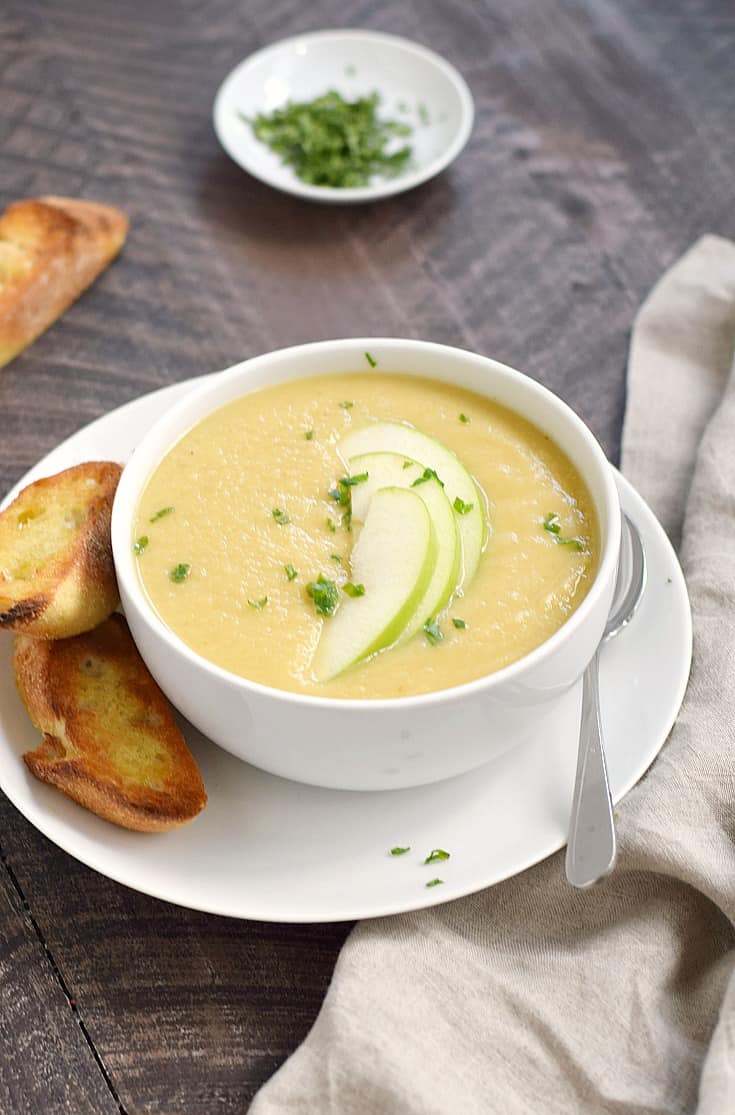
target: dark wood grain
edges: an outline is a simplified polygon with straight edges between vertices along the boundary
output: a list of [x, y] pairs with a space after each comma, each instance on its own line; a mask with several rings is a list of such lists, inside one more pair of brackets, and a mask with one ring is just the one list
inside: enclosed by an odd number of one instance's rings
[[2, 946], [0, 965], [0, 1109], [4, 1112], [43, 1111], [51, 1110], [92, 1115], [119, 1112], [119, 1107], [112, 1083], [106, 1075], [73, 1000], [27, 904], [13, 871], [3, 856], [0, 877], [0, 939]]
[[[628, 332], [636, 306], [664, 268], [704, 231], [735, 236], [735, 132], [731, 60], [735, 51], [735, 15], [730, 0], [607, 0], [478, 0], [340, 0], [295, 5], [291, 0], [127, 0], [65, 0], [64, 4], [11, 0], [0, 9], [0, 202], [47, 192], [94, 197], [126, 208], [133, 222], [125, 253], [66, 316], [0, 374], [0, 486], [4, 490], [55, 443], [101, 413], [146, 391], [283, 345], [326, 337], [365, 334], [419, 336], [478, 350], [527, 370], [565, 397], [588, 421], [614, 459], [619, 449]], [[304, 1036], [319, 1007], [347, 927], [257, 925], [196, 914], [128, 891], [71, 860], [34, 831], [4, 799], [1, 803], [0, 1109], [13, 1111], [241, 1112], [256, 1089]], [[441, 51], [463, 71], [476, 98], [477, 122], [469, 147], [451, 170], [412, 192], [384, 203], [346, 210], [308, 205], [269, 190], [240, 171], [219, 149], [210, 125], [211, 101], [224, 73], [245, 54], [279, 37], [328, 26], [364, 26], [406, 35]]]

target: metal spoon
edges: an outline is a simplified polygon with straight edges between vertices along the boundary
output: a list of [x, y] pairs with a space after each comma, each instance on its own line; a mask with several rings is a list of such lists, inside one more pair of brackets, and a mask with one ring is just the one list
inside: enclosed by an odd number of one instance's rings
[[566, 858], [566, 875], [569, 882], [576, 887], [587, 887], [605, 877], [613, 868], [616, 857], [616, 842], [612, 803], [605, 759], [599, 697], [599, 658], [602, 645], [616, 635], [630, 622], [642, 598], [646, 580], [646, 563], [642, 539], [635, 526], [624, 513], [620, 555], [613, 606], [596, 653], [584, 673], [579, 747]]

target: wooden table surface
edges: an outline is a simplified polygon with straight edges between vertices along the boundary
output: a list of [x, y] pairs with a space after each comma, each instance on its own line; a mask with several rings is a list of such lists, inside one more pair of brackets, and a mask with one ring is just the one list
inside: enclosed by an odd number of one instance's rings
[[[5, 491], [48, 450], [91, 419], [145, 392], [292, 342], [352, 335], [417, 336], [474, 349], [522, 368], [559, 392], [588, 422], [614, 460], [618, 454], [628, 333], [637, 305], [665, 267], [705, 231], [735, 236], [734, 11], [731, 0], [316, 0], [307, 5], [287, 0], [6, 0], [0, 11], [0, 202], [47, 193], [86, 196], [122, 206], [131, 216], [131, 233], [122, 257], [52, 329], [0, 373], [0, 488]], [[0, 1111], [4, 1112], [243, 1112], [251, 1096], [303, 1038], [317, 1013], [348, 925], [288, 926], [240, 922], [188, 911], [125, 889], [79, 864], [46, 840], [0, 795]], [[413, 192], [379, 204], [347, 209], [313, 206], [275, 193], [240, 171], [219, 148], [209, 120], [215, 88], [236, 61], [265, 44], [298, 32], [336, 26], [368, 27], [409, 36], [441, 52], [460, 68], [476, 97], [477, 121], [469, 146], [452, 169]]]

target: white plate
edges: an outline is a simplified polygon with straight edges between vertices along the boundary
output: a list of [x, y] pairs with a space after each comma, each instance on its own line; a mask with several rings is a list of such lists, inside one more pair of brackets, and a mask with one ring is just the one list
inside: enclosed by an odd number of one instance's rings
[[[240, 762], [185, 725], [185, 732], [202, 771], [209, 795], [208, 807], [191, 825], [170, 834], [146, 835], [128, 832], [102, 821], [29, 775], [20, 756], [38, 744], [38, 735], [25, 714], [12, 682], [10, 635], [0, 637], [0, 786], [23, 815], [62, 849], [107, 876], [140, 891], [188, 907], [241, 918], [298, 922], [336, 921], [384, 915], [436, 904], [490, 886], [545, 858], [564, 844], [575, 770], [576, 740], [545, 735], [468, 775], [414, 790], [360, 793], [323, 790], [278, 779]], [[646, 592], [635, 619], [602, 653], [601, 688], [611, 784], [616, 801], [638, 781], [663, 745], [682, 702], [691, 660], [691, 618], [685, 583], [673, 549], [651, 511], [623, 477], [617, 477], [622, 504], [643, 535], [650, 570]], [[127, 459], [139, 439], [166, 408], [200, 381], [194, 380], [146, 395], [97, 420], [54, 450], [26, 475], [8, 499], [31, 480], [87, 459]], [[424, 867], [421, 860], [435, 847], [450, 851], [450, 861]], [[409, 854], [391, 858], [390, 847], [411, 845]], [[427, 890], [425, 883], [437, 876], [444, 884]]]
[[[301, 35], [271, 45], [246, 58], [226, 77], [217, 94], [213, 110], [213, 123], [218, 139], [232, 159], [251, 174], [279, 190], [312, 200], [343, 203], [372, 201], [413, 188], [442, 171], [459, 154], [469, 138], [474, 118], [473, 99], [464, 79], [447, 61], [428, 49], [398, 36], [355, 30], [333, 30]], [[289, 101], [308, 101], [334, 88], [347, 100], [379, 92], [379, 117], [406, 123], [414, 129], [412, 135], [398, 144], [409, 143], [413, 149], [412, 165], [395, 178], [377, 179], [366, 187], [344, 188], [314, 186], [301, 181], [266, 145], [256, 139], [249, 125], [241, 119], [240, 113], [250, 117], [282, 107]]]

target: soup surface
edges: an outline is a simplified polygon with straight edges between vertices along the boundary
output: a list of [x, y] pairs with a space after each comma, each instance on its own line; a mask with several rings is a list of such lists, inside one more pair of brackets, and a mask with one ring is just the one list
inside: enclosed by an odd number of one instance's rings
[[[299, 693], [344, 698], [399, 697], [447, 688], [500, 669], [529, 652], [559, 628], [586, 595], [596, 570], [597, 530], [590, 494], [561, 448], [521, 417], [474, 393], [432, 380], [373, 372], [298, 379], [252, 392], [212, 413], [180, 439], [150, 477], [137, 510], [133, 541], [140, 578], [153, 609], [189, 646], [217, 665], [256, 682]], [[323, 628], [353, 603], [342, 586], [352, 580], [351, 557], [363, 528], [357, 518], [349, 523], [347, 489], [338, 482], [351, 471], [339, 454], [346, 437], [378, 421], [407, 424], [451, 449], [474, 479], [485, 525], [478, 567], [426, 630], [374, 654], [326, 681], [318, 680], [314, 665]], [[336, 585], [337, 611], [331, 616], [318, 613], [319, 594], [306, 589], [320, 578]], [[470, 503], [461, 501], [452, 508], [459, 524]]]

